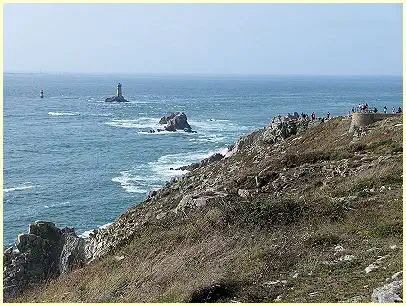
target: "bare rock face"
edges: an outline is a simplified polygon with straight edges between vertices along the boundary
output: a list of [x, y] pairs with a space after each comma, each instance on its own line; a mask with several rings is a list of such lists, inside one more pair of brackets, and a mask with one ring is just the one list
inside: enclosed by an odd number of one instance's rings
[[62, 273], [67, 273], [76, 267], [81, 266], [85, 263], [83, 247], [84, 245], [84, 239], [77, 236], [72, 228], [58, 229], [53, 222], [37, 221], [29, 226], [28, 234], [19, 234], [16, 245], [4, 251], [4, 300], [20, 295], [28, 284], [36, 283], [48, 279], [57, 277]]
[[381, 303], [389, 303], [402, 302], [402, 297], [401, 299], [402, 291], [402, 280], [398, 281], [394, 281], [381, 287], [374, 289], [374, 290], [371, 297], [372, 301], [372, 302]]
[[85, 255], [85, 241], [84, 239], [73, 234], [64, 235], [62, 241], [63, 246], [59, 258], [59, 272], [63, 274], [71, 272], [73, 269], [78, 268], [83, 266], [86, 260]]
[[165, 116], [160, 119], [159, 124], [166, 124], [165, 128], [163, 128], [167, 131], [170, 131], [183, 130], [186, 132], [193, 132], [188, 122], [187, 123], [187, 118], [186, 114], [182, 112], [177, 112], [179, 113], [173, 113], [168, 116]]
[[374, 289], [371, 298], [372, 302], [379, 303], [391, 303], [402, 302], [403, 275], [403, 271], [400, 271], [391, 276], [393, 281], [380, 287]]

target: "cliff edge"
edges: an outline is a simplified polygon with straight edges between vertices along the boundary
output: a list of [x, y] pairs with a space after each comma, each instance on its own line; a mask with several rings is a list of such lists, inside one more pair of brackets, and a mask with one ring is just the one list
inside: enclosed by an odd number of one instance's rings
[[151, 192], [145, 201], [130, 209], [106, 229], [94, 231], [84, 245], [85, 265], [77, 264], [72, 271], [40, 284], [28, 284], [22, 295], [8, 300], [14, 302], [319, 302], [339, 302], [400, 301], [402, 297], [402, 194], [403, 126], [401, 117], [388, 118], [364, 127], [361, 133], [348, 133], [352, 121], [347, 118], [339, 117], [317, 124], [307, 121], [288, 120], [270, 125], [241, 138], [231, 147], [225, 156], [217, 156], [188, 168], [189, 172], [180, 178], [174, 179], [158, 191]]

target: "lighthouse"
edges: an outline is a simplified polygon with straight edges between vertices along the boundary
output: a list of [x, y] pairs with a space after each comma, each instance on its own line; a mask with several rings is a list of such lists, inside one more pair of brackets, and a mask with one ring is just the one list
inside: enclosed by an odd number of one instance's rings
[[123, 97], [122, 92], [122, 84], [120, 83], [118, 83], [117, 87], [116, 96], [107, 98], [106, 97], [105, 102], [129, 102]]
[[120, 83], [118, 83], [117, 88], [117, 95], [115, 96], [119, 97], [122, 97], [122, 84]]

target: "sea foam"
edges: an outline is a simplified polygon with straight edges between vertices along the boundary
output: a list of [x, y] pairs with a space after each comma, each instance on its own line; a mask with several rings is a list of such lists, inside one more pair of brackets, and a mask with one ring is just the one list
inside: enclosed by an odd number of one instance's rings
[[120, 171], [120, 176], [112, 178], [112, 181], [115, 182], [120, 183], [121, 186], [126, 192], [131, 193], [145, 193], [148, 191], [145, 189], [139, 188], [137, 182], [138, 182], [143, 179], [141, 178], [136, 176], [132, 176], [130, 172], [128, 171]]
[[34, 188], [36, 186], [32, 185], [21, 185], [23, 186], [19, 186], [8, 188], [3, 189], [3, 192], [7, 193], [8, 192], [16, 191], [20, 191]]
[[174, 170], [183, 166], [198, 162], [215, 154], [220, 153], [224, 155], [229, 150], [226, 148], [221, 148], [214, 151], [206, 152], [208, 151], [198, 151], [190, 153], [182, 153], [170, 154], [159, 157], [157, 161], [149, 163], [152, 171], [159, 177], [161, 177], [166, 180], [171, 180], [169, 178], [181, 176], [189, 171], [183, 170]]
[[[88, 230], [84, 232], [81, 234], [79, 234], [79, 237], [86, 238], [88, 238], [90, 233], [93, 232], [93, 228], [92, 230]], [[98, 229], [104, 229], [108, 227], [113, 224], [112, 222], [110, 223], [108, 223], [98, 227]]]
[[136, 119], [113, 119], [112, 121], [106, 122], [105, 123], [105, 124], [113, 127], [124, 128], [128, 128], [149, 129], [153, 129], [162, 128], [162, 126], [158, 124], [159, 120], [160, 119], [154, 118], [140, 118]]
[[69, 112], [48, 112], [48, 115], [53, 116], [73, 116], [80, 115], [80, 113], [76, 112], [73, 113]]

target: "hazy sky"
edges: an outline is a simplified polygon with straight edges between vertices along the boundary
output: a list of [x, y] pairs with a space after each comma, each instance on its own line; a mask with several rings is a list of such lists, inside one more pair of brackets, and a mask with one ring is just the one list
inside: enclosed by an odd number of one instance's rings
[[402, 75], [402, 4], [6, 4], [4, 8], [4, 71], [9, 72], [70, 72], [93, 73], [190, 73], [213, 74], [347, 74]]

